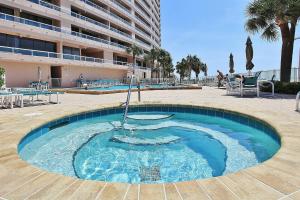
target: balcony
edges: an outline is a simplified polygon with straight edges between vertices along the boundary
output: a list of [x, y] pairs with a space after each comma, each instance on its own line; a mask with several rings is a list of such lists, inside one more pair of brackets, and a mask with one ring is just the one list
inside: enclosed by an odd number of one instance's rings
[[66, 30], [59, 27], [54, 26], [38, 22], [31, 20], [10, 15], [4, 14], [5, 13], [0, 13], [0, 19], [14, 22], [14, 23], [18, 23], [36, 27], [39, 28], [45, 29], [61, 33], [69, 35], [74, 36], [85, 39], [90, 40], [104, 44], [120, 48], [124, 50], [126, 50], [128, 47], [110, 41], [95, 37], [80, 33], [79, 32], [71, 31]]
[[127, 12], [127, 14], [131, 15], [131, 11], [120, 3], [118, 1], [114, 0], [109, 0], [112, 2], [122, 9], [123, 11]]
[[[54, 10], [70, 15], [77, 18], [101, 27], [112, 31], [126, 37], [131, 38], [132, 38], [132, 36], [121, 31], [108, 26], [107, 25], [97, 21], [70, 11], [71, 10], [64, 9], [60, 7], [50, 3], [40, 0], [27, 0], [29, 1]], [[119, 17], [105, 9], [87, 0], [80, 0], [83, 2], [106, 13], [109, 14], [114, 17], [130, 26], [132, 24], [123, 19]]]
[[71, 13], [72, 16], [85, 21], [86, 22], [88, 22], [98, 26], [112, 31], [128, 38], [132, 38], [132, 36], [131, 35], [114, 28], [107, 25], [98, 21], [92, 19], [81, 15], [74, 12]]
[[96, 4], [88, 0], [79, 0], [82, 2], [90, 6], [108, 14], [116, 19], [117, 19], [122, 22], [129, 26], [131, 26], [133, 25], [129, 22], [125, 20], [117, 15], [113, 13], [111, 13], [111, 12]]
[[[5, 59], [18, 60], [24, 62], [28, 61], [29, 62], [40, 62], [54, 64], [69, 64], [81, 66], [85, 65], [88, 66], [94, 66], [98, 67], [105, 64], [109, 66], [115, 66], [115, 67], [128, 69], [128, 67], [132, 67], [131, 63], [122, 62], [114, 60], [110, 60], [99, 58], [90, 57], [74, 55], [51, 52], [40, 51], [28, 49], [24, 49], [12, 47], [4, 46], [0, 46], [0, 54], [0, 58], [4, 60]], [[32, 59], [35, 58], [40, 58], [42, 57], [43, 59]], [[8, 54], [12, 55], [12, 57], [9, 57]], [[1, 54], [5, 54], [5, 56], [1, 55]], [[48, 58], [48, 60], [44, 59]]]

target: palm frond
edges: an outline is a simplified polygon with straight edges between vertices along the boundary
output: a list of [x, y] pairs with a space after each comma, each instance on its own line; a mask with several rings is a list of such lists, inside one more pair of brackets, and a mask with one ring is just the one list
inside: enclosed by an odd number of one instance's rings
[[259, 27], [257, 23], [256, 18], [251, 18], [249, 19], [248, 19], [245, 25], [245, 28], [247, 32], [252, 33], [257, 33], [259, 31]]
[[276, 24], [275, 23], [271, 23], [270, 25], [269, 23], [269, 26], [265, 28], [261, 36], [262, 38], [267, 40], [270, 41], [275, 41], [277, 40], [279, 36], [279, 32]]

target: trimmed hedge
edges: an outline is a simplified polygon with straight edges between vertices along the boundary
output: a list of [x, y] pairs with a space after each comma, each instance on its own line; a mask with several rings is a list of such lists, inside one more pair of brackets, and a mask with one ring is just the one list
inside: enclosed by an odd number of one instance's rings
[[[275, 93], [286, 94], [297, 94], [300, 90], [300, 82], [287, 83], [285, 82], [276, 81], [275, 83], [274, 81], [275, 89]], [[271, 92], [271, 87], [268, 83], [268, 85], [265, 85], [265, 87], [263, 89], [264, 92]]]

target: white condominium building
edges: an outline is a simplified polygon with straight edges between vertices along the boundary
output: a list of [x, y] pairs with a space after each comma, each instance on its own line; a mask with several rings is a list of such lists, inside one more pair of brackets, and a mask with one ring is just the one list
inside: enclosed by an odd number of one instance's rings
[[[0, 0], [0, 66], [6, 70], [6, 87], [27, 87], [31, 81], [40, 81], [47, 82], [53, 87], [74, 87], [81, 73], [86, 80], [121, 79], [128, 77], [128, 72], [132, 70], [132, 56], [126, 53], [126, 49], [134, 44], [143, 49], [146, 54], [153, 48], [159, 48], [161, 44], [160, 9], [160, 0]], [[141, 78], [151, 78], [151, 71], [141, 57], [137, 57], [137, 62]]]

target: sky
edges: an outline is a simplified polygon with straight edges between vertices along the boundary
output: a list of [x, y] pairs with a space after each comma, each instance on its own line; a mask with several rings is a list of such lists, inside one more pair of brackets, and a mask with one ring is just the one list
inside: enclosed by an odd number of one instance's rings
[[[201, 58], [203, 62], [207, 63], [209, 69], [208, 74], [215, 75], [218, 69], [228, 74], [229, 66], [229, 55], [233, 52], [235, 64], [235, 69], [237, 73], [246, 72], [245, 44], [246, 40], [249, 35], [245, 30], [244, 25], [246, 20], [245, 11], [246, 7], [250, 0], [209, 0], [205, 1], [201, 0], [161, 0], [162, 42], [162, 47], [171, 53], [174, 65], [189, 54], [196, 55]], [[280, 69], [281, 41], [273, 42], [269, 42], [261, 39], [259, 34], [255, 35], [250, 35], [253, 43], [254, 53], [254, 57], [253, 62], [255, 65], [254, 71], [276, 69]], [[295, 42], [293, 62], [293, 67], [298, 67], [299, 61], [300, 39]], [[296, 36], [300, 36], [300, 25], [298, 25]]]

